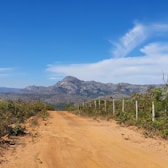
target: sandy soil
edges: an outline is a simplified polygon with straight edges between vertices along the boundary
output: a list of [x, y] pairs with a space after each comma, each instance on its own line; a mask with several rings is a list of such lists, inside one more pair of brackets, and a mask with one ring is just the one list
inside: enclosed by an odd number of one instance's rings
[[168, 168], [168, 142], [163, 140], [146, 138], [134, 128], [126, 128], [119, 126], [113, 121], [97, 121], [92, 119], [79, 117], [67, 112], [51, 112], [51, 118], [47, 121], [41, 122], [39, 126], [35, 127], [31, 135], [22, 138], [18, 141], [18, 145], [11, 146], [3, 158], [7, 161], [0, 164], [0, 168]]

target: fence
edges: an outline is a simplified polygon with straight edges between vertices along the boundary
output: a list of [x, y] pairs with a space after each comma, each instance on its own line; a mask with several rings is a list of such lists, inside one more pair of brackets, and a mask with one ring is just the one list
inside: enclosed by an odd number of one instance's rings
[[154, 123], [155, 119], [155, 108], [156, 110], [154, 101], [135, 100], [129, 99], [114, 99], [110, 100], [102, 99], [97, 99], [99, 100], [95, 100], [88, 102], [84, 102], [80, 105], [78, 106], [78, 110], [79, 114], [85, 114], [99, 116], [99, 115], [103, 116], [112, 117], [120, 113], [132, 113], [136, 121], [138, 121], [138, 118], [145, 114], [151, 115], [151, 119]]
[[160, 136], [166, 139], [168, 139], [168, 91], [168, 85], [166, 85], [166, 90], [156, 89], [148, 93], [137, 94], [133, 94], [130, 98], [115, 99], [110, 97], [111, 98], [92, 100], [88, 102], [84, 102], [77, 107], [77, 110], [74, 106], [74, 113], [82, 115], [92, 116], [97, 117], [102, 116], [107, 118], [108, 119], [112, 118], [116, 120], [119, 124], [132, 125], [134, 125], [145, 130], [145, 136], [147, 135], [151, 136], [156, 135]]

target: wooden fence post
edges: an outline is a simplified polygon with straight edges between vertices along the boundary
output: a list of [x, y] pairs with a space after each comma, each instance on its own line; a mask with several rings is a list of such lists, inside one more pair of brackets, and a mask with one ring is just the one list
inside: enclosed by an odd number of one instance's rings
[[113, 98], [113, 116], [115, 113], [115, 100]]
[[97, 106], [96, 101], [95, 99], [94, 103], [95, 105], [95, 110]]
[[79, 117], [81, 114], [81, 112], [80, 105], [78, 105]]
[[138, 101], [136, 101], [136, 122], [138, 119]]
[[154, 102], [152, 102], [152, 120], [154, 123], [155, 119], [155, 109]]
[[124, 99], [122, 99], [122, 112], [124, 112]]
[[105, 113], [107, 108], [106, 105], [106, 100], [104, 100], [104, 101]]
[[100, 108], [100, 98], [99, 100], [99, 110]]

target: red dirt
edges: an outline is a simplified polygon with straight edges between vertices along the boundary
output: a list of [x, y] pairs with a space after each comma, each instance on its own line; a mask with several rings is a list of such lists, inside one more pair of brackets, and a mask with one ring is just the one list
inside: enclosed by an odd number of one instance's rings
[[50, 112], [51, 116], [48, 121], [42, 122], [35, 129], [34, 133], [30, 136], [22, 137], [20, 141], [20, 145], [16, 145], [6, 152], [4, 159], [7, 161], [0, 164], [0, 168], [144, 168], [168, 168], [168, 142], [163, 140], [157, 139], [146, 138], [134, 128], [125, 128], [118, 125], [113, 121], [97, 121], [92, 119], [79, 117], [67, 112], [52, 112]]

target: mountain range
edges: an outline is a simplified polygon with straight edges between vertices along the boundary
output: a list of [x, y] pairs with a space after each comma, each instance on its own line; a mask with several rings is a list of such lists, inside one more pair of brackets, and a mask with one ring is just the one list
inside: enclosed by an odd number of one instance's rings
[[125, 83], [120, 83], [116, 84], [110, 83], [102, 83], [94, 81], [83, 81], [71, 76], [67, 76], [62, 80], [58, 82], [54, 85], [46, 87], [42, 86], [29, 86], [23, 89], [7, 88], [1, 87], [0, 90], [0, 97], [3, 99], [17, 99], [19, 98], [27, 100], [32, 100], [39, 99], [53, 105], [61, 107], [64, 106], [69, 103], [81, 103], [90, 99], [94, 99], [100, 97], [111, 97], [115, 98], [128, 97], [132, 94], [135, 93], [142, 93], [147, 92], [149, 88], [153, 88], [161, 86], [162, 85], [137, 85]]

